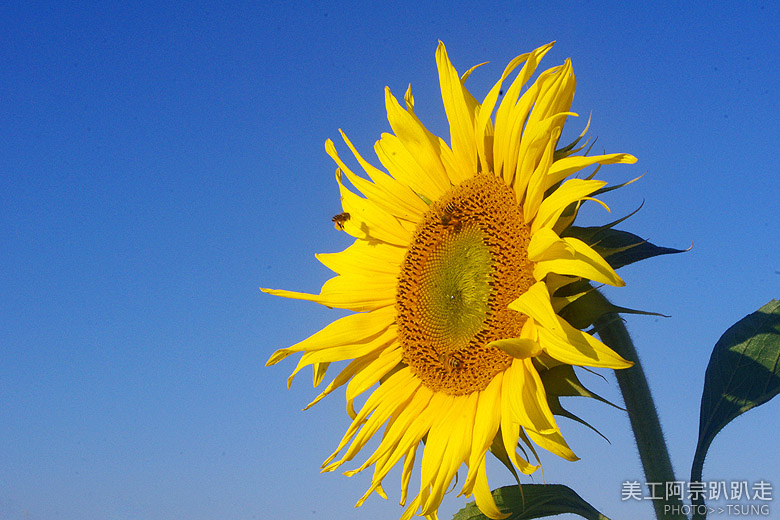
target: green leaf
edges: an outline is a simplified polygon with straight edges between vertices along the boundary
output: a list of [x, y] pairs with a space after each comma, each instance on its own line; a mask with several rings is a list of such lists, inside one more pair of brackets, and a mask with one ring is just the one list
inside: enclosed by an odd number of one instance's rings
[[[506, 520], [526, 520], [567, 513], [576, 514], [588, 520], [610, 520], [589, 504], [570, 488], [564, 485], [556, 484], [526, 484], [521, 486], [509, 486], [496, 489], [492, 493], [497, 505], [501, 511], [510, 515]], [[453, 520], [487, 520], [473, 501], [454, 515]]]
[[703, 463], [708, 449], [716, 435], [732, 420], [743, 413], [770, 400], [780, 392], [780, 301], [773, 300], [756, 311], [740, 320], [726, 331], [715, 345], [706, 371], [701, 406], [698, 442], [691, 471], [691, 481], [701, 481]]
[[597, 252], [615, 269], [655, 256], [685, 252], [685, 250], [657, 246], [631, 233], [611, 228], [611, 226], [589, 227], [570, 226], [562, 234], [566, 236], [577, 238], [588, 244]]

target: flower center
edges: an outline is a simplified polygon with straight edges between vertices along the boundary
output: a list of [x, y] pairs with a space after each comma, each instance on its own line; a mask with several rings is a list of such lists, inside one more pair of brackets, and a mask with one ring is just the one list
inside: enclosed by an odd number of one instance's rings
[[453, 395], [461, 395], [484, 389], [495, 375], [509, 366], [513, 358], [499, 349], [487, 346], [492, 340], [519, 337], [524, 318], [506, 307], [534, 283], [533, 263], [526, 257], [531, 228], [524, 222], [514, 191], [493, 174], [479, 174], [455, 187], [432, 205], [416, 229], [401, 267], [396, 301], [398, 326], [404, 361], [429, 389]]

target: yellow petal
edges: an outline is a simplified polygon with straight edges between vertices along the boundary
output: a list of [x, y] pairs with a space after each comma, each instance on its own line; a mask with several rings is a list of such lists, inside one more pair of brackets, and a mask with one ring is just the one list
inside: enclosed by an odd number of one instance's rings
[[538, 282], [507, 307], [529, 316], [539, 325], [536, 329], [542, 349], [550, 356], [562, 362], [573, 365], [613, 368], [617, 369], [630, 367], [632, 363], [624, 359], [594, 337], [575, 328], [554, 312], [548, 292], [543, 282]]
[[[431, 427], [423, 454], [421, 469], [421, 480], [423, 489], [428, 489], [429, 493], [435, 492], [430, 488], [433, 484], [444, 463], [444, 453], [449, 435], [441, 426], [451, 414], [455, 397], [444, 393], [435, 393], [426, 412], [431, 414]], [[431, 494], [428, 494], [425, 503], [429, 500]]]
[[346, 462], [352, 460], [363, 448], [366, 444], [388, 419], [393, 414], [405, 403], [411, 390], [408, 386], [404, 388], [396, 388], [395, 392], [386, 394], [383, 400], [377, 402], [372, 408], [373, 413], [367, 416], [361, 423], [360, 428], [344, 455], [336, 462], [327, 465], [322, 468], [322, 472], [329, 472]]
[[306, 365], [310, 364], [327, 363], [340, 361], [357, 358], [370, 354], [376, 350], [386, 349], [389, 345], [397, 339], [397, 327], [394, 323], [389, 328], [378, 335], [369, 339], [349, 344], [338, 345], [330, 348], [313, 350], [305, 353], [301, 360], [302, 364]]
[[519, 168], [515, 178], [515, 187], [519, 200], [521, 192], [525, 189], [525, 199], [523, 205], [524, 218], [526, 222], [531, 222], [536, 214], [540, 204], [544, 198], [546, 189], [544, 179], [547, 175], [549, 168], [553, 161], [555, 146], [561, 131], [561, 127], [554, 127], [549, 135], [545, 133], [543, 138], [547, 141], [540, 159], [532, 173], [530, 169], [531, 164], [524, 160], [519, 164]]
[[615, 154], [611, 154], [595, 156], [572, 156], [566, 157], [554, 162], [550, 169], [549, 173], [553, 182], [557, 182], [586, 167], [596, 164], [615, 164], [619, 163], [632, 164], [638, 160], [630, 154], [618, 153]]
[[477, 469], [477, 477], [474, 489], [474, 495], [477, 506], [483, 514], [489, 518], [497, 520], [506, 518], [510, 515], [501, 512], [496, 505], [491, 492], [487, 478], [484, 459]]
[[416, 120], [420, 127], [426, 134], [431, 142], [438, 143], [437, 148], [442, 165], [447, 173], [447, 177], [450, 181], [450, 183], [455, 184], [457, 179], [461, 179], [461, 169], [458, 165], [457, 161], [452, 151], [446, 142], [441, 138], [428, 131], [419, 119], [414, 112], [414, 99], [411, 92], [411, 86], [409, 86], [405, 94], [404, 98], [406, 102], [406, 111]]
[[555, 329], [558, 325], [558, 319], [552, 307], [548, 290], [544, 282], [538, 282], [533, 285], [523, 294], [507, 306], [511, 309], [524, 314], [530, 317], [540, 325], [549, 329]]
[[[397, 198], [394, 193], [352, 172], [342, 160], [338, 154], [332, 141], [328, 139], [325, 144], [326, 151], [337, 164], [340, 170], [358, 191], [384, 211], [397, 218], [416, 221], [421, 217], [422, 213], [418, 211], [410, 211], [410, 205], [408, 201], [418, 199], [410, 190], [410, 196], [405, 199]], [[403, 185], [394, 180], [390, 176], [385, 176], [391, 181], [401, 188]]]
[[[330, 362], [316, 362], [312, 363], [313, 379], [313, 387], [317, 387], [322, 381], [325, 375], [330, 364]], [[289, 389], [289, 382], [288, 387]]]
[[524, 474], [531, 474], [538, 469], [538, 466], [532, 465], [517, 454], [517, 448], [520, 431], [520, 426], [519, 422], [515, 421], [509, 405], [509, 399], [505, 395], [502, 389], [501, 404], [501, 425], [500, 430], [505, 451], [516, 468]]
[[400, 519], [401, 520], [409, 520], [415, 515], [419, 508], [420, 504], [424, 497], [422, 490], [413, 500], [405, 510]]
[[452, 65], [448, 57], [444, 44], [440, 40], [436, 53], [436, 59], [443, 102], [450, 128], [452, 150], [455, 156], [459, 169], [459, 178], [453, 179], [456, 184], [474, 175], [477, 170], [477, 155], [474, 137], [474, 113], [469, 108], [465, 98], [464, 89], [457, 72]]
[[502, 83], [511, 73], [515, 68], [527, 60], [530, 54], [523, 54], [513, 59], [506, 67], [500, 79], [487, 94], [477, 114], [475, 129], [475, 138], [479, 159], [484, 172], [487, 164], [492, 171], [493, 150], [487, 148], [486, 135], [494, 135], [491, 127], [491, 116], [494, 109], [501, 90]]
[[542, 383], [530, 360], [515, 360], [510, 368], [505, 371], [504, 387], [502, 391], [502, 397], [506, 395], [506, 400], [503, 406], [521, 426], [545, 432], [557, 429], [554, 419], [547, 403]]
[[524, 359], [513, 362], [523, 366], [525, 374], [525, 383], [522, 390], [523, 405], [529, 416], [534, 422], [533, 429], [540, 432], [547, 432], [553, 430], [558, 430], [553, 414], [548, 404], [545, 389], [541, 379], [531, 359]]
[[420, 121], [401, 106], [387, 87], [385, 93], [385, 98], [388, 120], [395, 134], [422, 171], [427, 175], [432, 183], [436, 185], [438, 189], [444, 191], [449, 188], [450, 182], [440, 158], [439, 146], [438, 140], [424, 128]]
[[371, 355], [364, 356], [358, 359], [351, 361], [317, 397], [306, 406], [303, 410], [307, 410], [313, 406], [336, 389], [344, 385], [356, 374], [360, 372], [368, 366], [371, 362], [375, 360], [380, 353], [376, 352]]
[[494, 347], [502, 350], [514, 358], [523, 359], [535, 356], [541, 352], [541, 348], [537, 342], [529, 338], [517, 337], [519, 338], [503, 339], [494, 341], [487, 344], [487, 347]]
[[402, 350], [397, 342], [390, 348], [385, 349], [366, 369], [355, 375], [349, 384], [346, 391], [347, 410], [351, 418], [355, 416], [353, 405], [354, 400], [361, 394], [370, 388], [399, 365], [402, 358]]
[[352, 310], [358, 312], [370, 311], [385, 307], [395, 305], [396, 283], [394, 279], [381, 277], [340, 275], [326, 281], [319, 294], [313, 294], [276, 289], [260, 288], [265, 293], [288, 298], [315, 302], [325, 306]]
[[536, 104], [528, 119], [528, 127], [536, 126], [539, 122], [556, 114], [569, 112], [576, 87], [576, 79], [573, 73], [571, 62], [568, 58], [563, 65], [551, 68], [541, 74], [537, 80], [539, 87], [539, 93]]
[[[385, 410], [393, 408], [407, 399], [409, 394], [418, 386], [414, 382], [415, 378], [411, 373], [410, 369], [406, 368], [396, 372], [391, 376], [370, 395], [359, 412], [353, 420], [335, 451], [322, 463], [322, 472], [332, 471], [348, 459], [343, 458], [338, 463], [329, 464], [338, 454], [355, 436], [361, 427], [365, 424], [368, 417], [381, 408]], [[390, 413], [384, 416], [386, 420]], [[374, 415], [382, 415], [375, 413]]]
[[408, 493], [408, 489], [416, 456], [416, 451], [420, 443], [416, 443], [410, 448], [409, 452], [405, 456], [402, 474], [400, 506], [405, 506]]
[[379, 141], [375, 142], [375, 152], [381, 163], [394, 178], [410, 187], [414, 192], [425, 197], [429, 200], [437, 200], [448, 188], [441, 186], [432, 179], [405, 147], [403, 143], [397, 136], [387, 133], [383, 133]]
[[529, 259], [535, 263], [534, 274], [537, 280], [541, 280], [549, 273], [577, 276], [615, 286], [624, 286], [625, 283], [605, 260], [589, 246], [580, 240], [572, 237], [560, 238], [551, 228], [542, 228], [533, 235], [528, 248]]
[[430, 424], [423, 418], [424, 410], [430, 401], [432, 394], [428, 389], [418, 383], [414, 389], [409, 390], [409, 396], [406, 402], [395, 410], [391, 417], [385, 419], [389, 422], [384, 431], [381, 443], [371, 456], [358, 468], [344, 473], [348, 476], [352, 476], [364, 470], [371, 465], [376, 463], [375, 470], [372, 479], [372, 489], [377, 487], [386, 475], [403, 456], [407, 454], [412, 447], [419, 444], [430, 428]]
[[267, 361], [266, 366], [275, 364], [294, 352], [311, 351], [332, 348], [347, 344], [356, 344], [377, 336], [387, 329], [394, 321], [396, 310], [392, 307], [386, 307], [372, 312], [352, 314], [336, 320], [304, 340], [284, 349], [279, 350]]
[[[469, 113], [474, 114], [473, 120], [475, 124], [472, 137], [477, 149], [478, 166], [476, 171], [483, 172], [492, 172], [492, 146], [493, 130], [492, 123], [489, 119], [479, 130], [476, 126], [482, 107], [478, 101], [465, 86], [465, 81], [475, 69], [487, 63], [487, 62], [472, 67], [461, 76], [460, 80], [464, 97]], [[493, 108], [486, 109], [489, 113]]]
[[477, 476], [476, 469], [483, 460], [497, 433], [500, 425], [500, 414], [495, 412], [500, 409], [501, 393], [503, 373], [499, 373], [493, 378], [485, 389], [480, 391], [474, 420], [472, 444], [468, 463], [469, 471], [463, 486], [463, 493], [471, 494], [471, 489], [474, 485], [474, 480]]
[[400, 182], [389, 175], [370, 164], [360, 155], [352, 143], [347, 137], [345, 133], [339, 130], [340, 134], [358, 162], [363, 168], [374, 183], [383, 190], [386, 195], [397, 207], [402, 208], [401, 216], [417, 222], [427, 210], [427, 205], [406, 185]]
[[547, 354], [561, 362], [573, 365], [621, 369], [630, 367], [634, 364], [624, 359], [596, 338], [573, 327], [564, 320], [559, 318], [560, 325], [555, 332], [545, 328], [538, 328], [540, 345]]
[[344, 251], [336, 253], [325, 253], [315, 255], [318, 260], [331, 270], [339, 274], [346, 275], [357, 272], [372, 273], [372, 276], [381, 275], [396, 277], [407, 249], [388, 244], [363, 240], [357, 240]]
[[431, 423], [424, 412], [431, 400], [434, 393], [420, 383], [417, 388], [406, 404], [397, 415], [391, 418], [385, 431], [381, 444], [368, 460], [361, 466], [360, 470], [375, 462], [377, 464], [372, 479], [380, 482], [402, 457], [414, 451], [430, 429]]
[[[530, 88], [522, 95], [512, 114], [507, 154], [504, 159], [504, 179], [513, 186], [518, 194], [523, 194], [543, 152], [547, 147], [554, 128], [563, 126], [568, 112], [568, 108], [562, 108], [570, 106], [573, 90], [560, 89], [563, 66], [553, 68], [543, 72]], [[558, 94], [568, 99], [558, 98]]]
[[518, 195], [518, 202], [525, 194], [524, 215], [528, 222], [535, 214], [549, 184], [546, 180], [548, 176], [549, 169], [553, 163], [554, 153], [565, 119], [571, 113], [560, 113], [545, 119], [531, 127], [525, 126], [523, 137], [518, 149], [518, 158], [513, 186]]
[[575, 461], [579, 459], [570, 448], [559, 431], [541, 433], [530, 429], [526, 429], [526, 433], [536, 444], [549, 451], [569, 461]]
[[[538, 85], [534, 82], [520, 98], [517, 103], [507, 115], [504, 130], [499, 130], [498, 123], [498, 117], [504, 104], [502, 103], [497, 114], [495, 136], [495, 140], [501, 140], [503, 145], [500, 151], [503, 162], [499, 167], [498, 160], [494, 157], [496, 163], [494, 167], [500, 169], [503, 178], [508, 185], [516, 187], [515, 177], [519, 161], [528, 155], [529, 143], [533, 141], [524, 134], [525, 123], [538, 94]], [[524, 192], [526, 187], [522, 186], [520, 191]], [[542, 149], [538, 144], [536, 148]], [[496, 150], [496, 144], [493, 149]]]
[[459, 468], [468, 458], [473, 425], [478, 397], [478, 393], [474, 393], [455, 397], [448, 410], [440, 421], [434, 423], [428, 436], [423, 457], [423, 462], [430, 451], [432, 463], [440, 462], [435, 472], [435, 476], [430, 482], [432, 492], [423, 505], [421, 514], [426, 515], [434, 513], [441, 503], [443, 497]]
[[[511, 185], [511, 178], [514, 174], [516, 158], [516, 145], [521, 138], [518, 132], [513, 140], [512, 135], [516, 119], [524, 120], [533, 102], [529, 99], [517, 106], [519, 96], [523, 86], [534, 73], [541, 59], [554, 46], [552, 42], [535, 50], [529, 54], [522, 68], [506, 92], [496, 112], [493, 148], [494, 170], [497, 174], [501, 174], [507, 183]], [[508, 160], [512, 160], [508, 169], [505, 164]]]
[[608, 184], [604, 181], [576, 179], [569, 179], [551, 194], [545, 198], [541, 203], [532, 224], [531, 231], [534, 234], [543, 227], [552, 227], [557, 221], [563, 211], [572, 203], [580, 200]]
[[411, 236], [408, 230], [399, 223], [398, 219], [380, 207], [371, 200], [360, 197], [346, 188], [343, 183], [341, 171], [337, 169], [336, 176], [341, 197], [342, 206], [345, 212], [349, 213], [350, 217], [343, 225], [344, 231], [354, 237], [360, 239], [384, 242], [400, 246], [408, 246]]

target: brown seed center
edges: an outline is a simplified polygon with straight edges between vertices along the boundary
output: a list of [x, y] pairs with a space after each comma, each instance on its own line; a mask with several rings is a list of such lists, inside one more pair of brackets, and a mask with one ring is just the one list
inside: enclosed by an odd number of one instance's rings
[[493, 174], [479, 174], [453, 188], [440, 199], [432, 203], [422, 221], [418, 224], [401, 268], [397, 294], [397, 319], [404, 361], [429, 389], [453, 395], [461, 395], [484, 389], [495, 375], [509, 366], [512, 358], [501, 350], [485, 346], [493, 340], [519, 337], [524, 318], [506, 307], [534, 283], [533, 263], [528, 260], [527, 250], [530, 239], [530, 227], [523, 221], [522, 207], [517, 204], [514, 191]]

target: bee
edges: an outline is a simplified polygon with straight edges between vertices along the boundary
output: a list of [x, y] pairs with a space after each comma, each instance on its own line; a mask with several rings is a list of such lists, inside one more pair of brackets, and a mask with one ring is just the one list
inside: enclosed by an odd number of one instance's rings
[[456, 357], [449, 353], [444, 353], [439, 355], [439, 360], [442, 364], [447, 373], [449, 374], [458, 369], [462, 366], [462, 361]]
[[344, 225], [350, 218], [350, 214], [346, 212], [343, 212], [332, 217], [332, 221], [334, 224], [335, 228], [340, 230], [344, 230]]
[[453, 225], [457, 231], [461, 225], [458, 213], [458, 209], [454, 202], [449, 202], [445, 207], [440, 219], [442, 227], [448, 227], [449, 225]]

